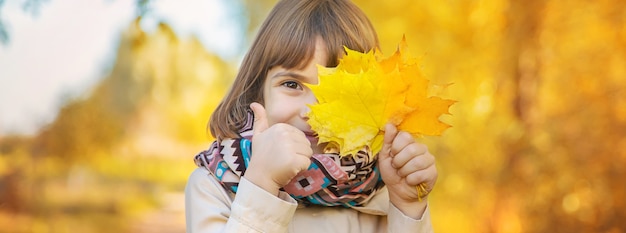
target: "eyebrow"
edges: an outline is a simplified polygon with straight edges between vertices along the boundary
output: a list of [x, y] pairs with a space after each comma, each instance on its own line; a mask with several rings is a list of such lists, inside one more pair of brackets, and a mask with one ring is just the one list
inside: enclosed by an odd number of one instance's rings
[[308, 77], [305, 76], [294, 72], [288, 71], [283, 71], [277, 73], [271, 77], [272, 79], [275, 78], [283, 76], [288, 76], [299, 80], [303, 82], [307, 82], [310, 81]]

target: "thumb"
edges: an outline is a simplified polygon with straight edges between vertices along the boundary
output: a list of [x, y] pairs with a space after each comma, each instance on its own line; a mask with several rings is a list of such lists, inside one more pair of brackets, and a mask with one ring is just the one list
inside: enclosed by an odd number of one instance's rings
[[382, 148], [380, 152], [379, 151], [379, 156], [381, 160], [391, 156], [391, 153], [392, 143], [398, 132], [396, 127], [392, 124], [388, 122], [385, 126], [385, 131]]
[[250, 107], [254, 114], [253, 131], [254, 135], [261, 133], [266, 130], [269, 126], [269, 125], [266, 114], [265, 108], [260, 104], [256, 102], [250, 103]]

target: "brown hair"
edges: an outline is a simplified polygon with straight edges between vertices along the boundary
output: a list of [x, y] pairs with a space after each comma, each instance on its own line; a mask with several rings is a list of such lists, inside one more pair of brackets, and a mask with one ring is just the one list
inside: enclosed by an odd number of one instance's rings
[[236, 138], [238, 130], [245, 124], [249, 105], [253, 102], [263, 103], [263, 85], [269, 69], [276, 66], [281, 66], [287, 69], [296, 68], [303, 68], [313, 57], [317, 37], [321, 38], [326, 45], [329, 59], [326, 64], [331, 68], [337, 65], [339, 57], [345, 53], [344, 46], [357, 51], [366, 52], [378, 47], [378, 38], [370, 21], [358, 7], [348, 0], [283, 0], [277, 3], [261, 26], [257, 35], [250, 49], [243, 60], [235, 80], [228, 93], [213, 113], [209, 122], [209, 127], [213, 136], [219, 140], [226, 138]]

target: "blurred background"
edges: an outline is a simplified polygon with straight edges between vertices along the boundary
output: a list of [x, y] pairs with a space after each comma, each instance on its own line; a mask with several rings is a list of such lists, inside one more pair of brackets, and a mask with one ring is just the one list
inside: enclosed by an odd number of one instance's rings
[[[184, 188], [187, 177], [194, 168], [193, 155], [209, 146], [212, 138], [205, 128], [210, 114], [231, 83], [239, 63], [258, 27], [276, 0], [0, 0], [0, 232], [184, 232]], [[434, 228], [438, 232], [626, 232], [626, 11], [624, 0], [527, 0], [374, 1], [354, 0], [371, 19], [379, 34], [383, 54], [392, 54], [404, 34], [411, 52], [422, 59], [424, 72], [434, 84], [449, 85], [440, 95], [459, 101], [442, 120], [454, 126], [440, 136], [421, 139], [436, 156], [440, 175], [435, 190], [429, 198]]]

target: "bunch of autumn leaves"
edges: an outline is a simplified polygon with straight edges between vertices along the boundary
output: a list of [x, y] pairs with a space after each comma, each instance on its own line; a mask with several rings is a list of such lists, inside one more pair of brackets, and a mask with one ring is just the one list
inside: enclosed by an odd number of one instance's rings
[[429, 82], [421, 72], [418, 59], [409, 57], [406, 43], [403, 38], [397, 51], [389, 57], [383, 58], [379, 51], [371, 51], [367, 53], [361, 53], [346, 48], [346, 55], [342, 57], [337, 67], [331, 68], [318, 66], [319, 80], [317, 85], [308, 84], [319, 102], [310, 106], [309, 118], [308, 122], [319, 137], [319, 143], [328, 143], [327, 149], [340, 152], [342, 156], [352, 155], [367, 145], [375, 156], [382, 148], [385, 124], [392, 123], [400, 130], [406, 131], [417, 137], [424, 135], [440, 135], [451, 126], [438, 119], [443, 114], [449, 114], [449, 107], [457, 101], [427, 95], [430, 87]]

